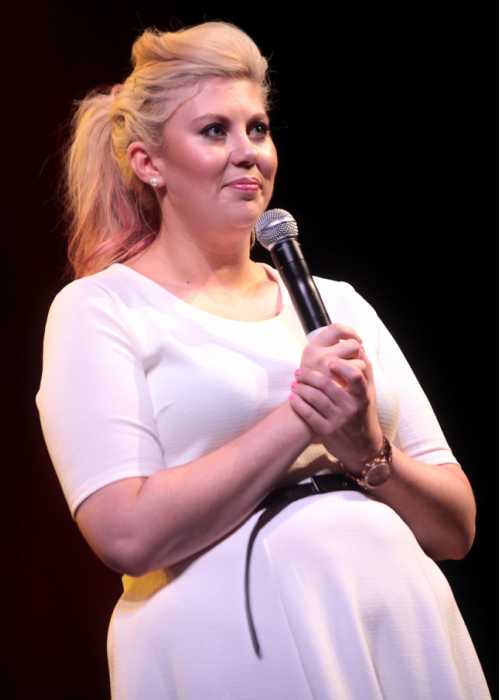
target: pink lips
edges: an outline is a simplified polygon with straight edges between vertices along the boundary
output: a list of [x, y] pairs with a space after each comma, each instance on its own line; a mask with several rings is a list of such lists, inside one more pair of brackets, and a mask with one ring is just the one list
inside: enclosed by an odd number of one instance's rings
[[241, 178], [230, 182], [226, 185], [229, 186], [234, 187], [241, 190], [246, 190], [251, 191], [259, 189], [261, 186], [260, 182], [254, 178]]

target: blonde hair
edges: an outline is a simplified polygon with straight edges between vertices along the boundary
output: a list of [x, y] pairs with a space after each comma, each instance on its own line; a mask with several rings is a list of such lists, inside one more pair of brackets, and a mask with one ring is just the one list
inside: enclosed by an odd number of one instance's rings
[[164, 124], [177, 106], [179, 89], [195, 85], [205, 78], [214, 77], [252, 80], [261, 86], [267, 108], [270, 88], [267, 76], [268, 64], [251, 38], [234, 25], [223, 22], [209, 22], [172, 32], [162, 32], [149, 28], [135, 42], [132, 49], [133, 71], [124, 83], [102, 92], [93, 91], [77, 104], [72, 123], [72, 133], [66, 156], [65, 200], [69, 217], [68, 248], [68, 261], [75, 278], [101, 271], [114, 262], [123, 262], [146, 248], [156, 237], [161, 222], [159, 205], [151, 187], [140, 180], [131, 169], [126, 149], [135, 140], [142, 141], [154, 151], [161, 147]]

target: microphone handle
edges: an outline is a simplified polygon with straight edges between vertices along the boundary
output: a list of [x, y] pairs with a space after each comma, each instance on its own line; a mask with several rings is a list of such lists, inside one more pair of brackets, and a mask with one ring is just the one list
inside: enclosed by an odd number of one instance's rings
[[299, 244], [294, 238], [288, 238], [275, 244], [270, 251], [270, 255], [288, 290], [295, 308], [306, 334], [330, 324], [331, 322], [303, 255]]

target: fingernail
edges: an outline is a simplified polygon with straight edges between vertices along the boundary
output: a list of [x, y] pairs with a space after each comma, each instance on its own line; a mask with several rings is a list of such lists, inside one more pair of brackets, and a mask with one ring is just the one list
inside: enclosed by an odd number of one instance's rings
[[291, 385], [292, 390], [296, 390], [295, 389], [298, 385], [298, 383], [297, 382], [293, 382]]
[[296, 370], [295, 369], [294, 375], [298, 377], [301, 373], [301, 369], [300, 368]]

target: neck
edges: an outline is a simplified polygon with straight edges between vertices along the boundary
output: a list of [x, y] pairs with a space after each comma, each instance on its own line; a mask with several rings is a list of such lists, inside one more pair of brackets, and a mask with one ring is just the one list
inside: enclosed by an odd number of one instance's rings
[[250, 245], [251, 231], [228, 232], [224, 235], [202, 235], [195, 237], [186, 235], [181, 231], [162, 228], [156, 239], [142, 256], [142, 264], [147, 266], [150, 272], [158, 278], [169, 280], [171, 284], [196, 288], [209, 287], [241, 288], [254, 282], [257, 274], [256, 265], [250, 258]]

